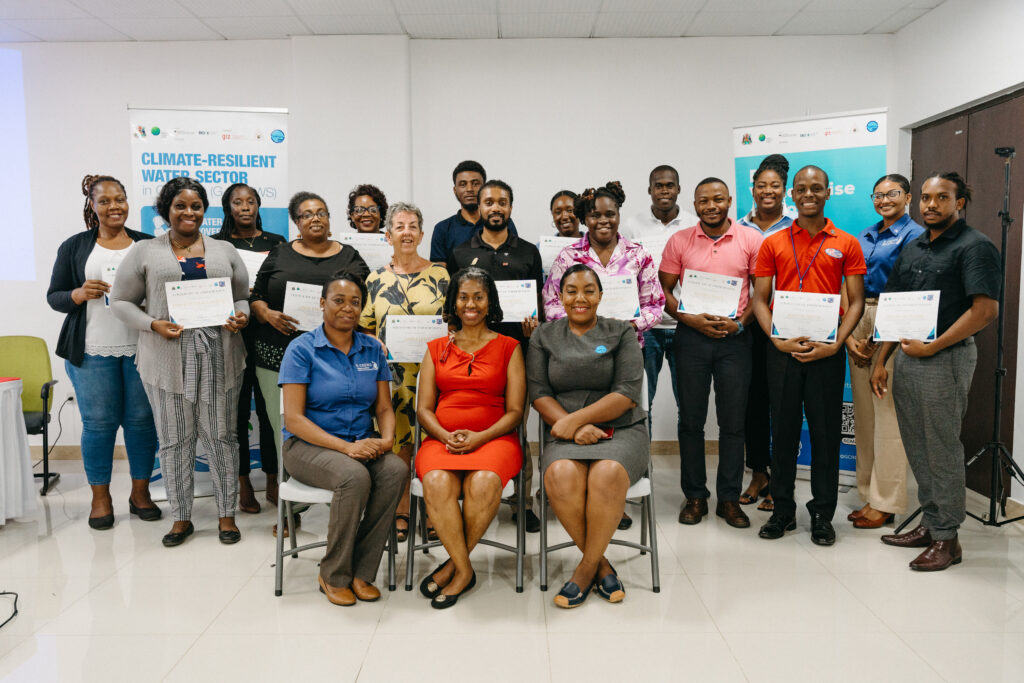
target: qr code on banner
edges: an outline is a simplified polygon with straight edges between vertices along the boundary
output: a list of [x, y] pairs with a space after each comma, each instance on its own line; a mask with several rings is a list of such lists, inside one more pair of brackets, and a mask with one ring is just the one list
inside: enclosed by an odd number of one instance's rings
[[855, 422], [854, 407], [852, 402], [843, 402], [842, 413], [841, 432], [843, 437], [853, 437], [855, 434]]

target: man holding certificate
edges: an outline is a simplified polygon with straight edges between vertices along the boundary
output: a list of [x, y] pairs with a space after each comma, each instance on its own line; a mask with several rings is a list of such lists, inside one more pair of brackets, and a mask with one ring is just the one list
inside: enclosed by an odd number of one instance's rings
[[714, 177], [700, 181], [695, 190], [694, 204], [700, 223], [677, 232], [667, 241], [658, 274], [666, 299], [666, 312], [678, 321], [675, 333], [675, 380], [679, 404], [678, 434], [681, 466], [681, 486], [686, 500], [678, 517], [681, 524], [698, 524], [708, 513], [704, 433], [711, 383], [714, 378], [717, 417], [720, 431], [716, 514], [733, 527], [746, 528], [751, 523], [738, 502], [742, 485], [745, 448], [744, 423], [751, 368], [751, 335], [744, 330], [754, 317], [749, 301], [749, 288], [762, 238], [760, 232], [734, 222], [727, 216], [732, 200], [725, 182]]
[[[819, 545], [833, 545], [836, 535], [831, 523], [837, 502], [843, 390], [845, 377], [845, 341], [861, 318], [864, 304], [864, 275], [867, 271], [860, 245], [855, 237], [838, 229], [823, 213], [831, 192], [826, 172], [815, 166], [805, 166], [793, 177], [792, 198], [799, 215], [793, 225], [766, 238], [759, 251], [755, 272], [754, 312], [762, 329], [771, 339], [767, 360], [773, 441], [771, 491], [776, 509], [758, 533], [762, 538], [775, 539], [796, 528], [795, 481], [803, 414], [807, 416], [811, 445], [811, 478], [812, 500], [806, 505], [811, 514], [812, 541]], [[849, 305], [845, 311], [839, 311], [839, 295], [845, 277]], [[777, 288], [773, 310], [771, 302], [773, 277]]]
[[[905, 246], [894, 264], [885, 289], [886, 293], [938, 290], [939, 302], [934, 341], [927, 343], [919, 337], [885, 342], [874, 362], [871, 383], [874, 394], [882, 398], [887, 390], [886, 360], [899, 347], [894, 363], [893, 397], [900, 431], [907, 457], [918, 484], [918, 495], [923, 512], [921, 524], [908, 533], [882, 536], [883, 543], [899, 547], [925, 549], [909, 566], [920, 571], [941, 571], [963, 560], [957, 530], [965, 518], [965, 481], [964, 450], [959, 436], [978, 353], [972, 337], [997, 318], [1002, 275], [999, 251], [987, 237], [968, 226], [958, 215], [972, 195], [969, 187], [957, 172], [934, 174], [924, 181], [919, 199], [925, 233]], [[927, 311], [931, 303], [924, 296], [919, 307]], [[885, 302], [878, 303], [880, 317]]]

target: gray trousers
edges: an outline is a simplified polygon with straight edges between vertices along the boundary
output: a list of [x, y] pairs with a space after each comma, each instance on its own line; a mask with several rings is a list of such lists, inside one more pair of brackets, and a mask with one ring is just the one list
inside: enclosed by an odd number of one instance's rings
[[151, 405], [159, 441], [158, 455], [168, 498], [175, 521], [191, 520], [194, 491], [194, 473], [197, 440], [202, 441], [207, 455], [219, 517], [234, 517], [238, 494], [238, 446], [235, 427], [238, 398], [238, 386], [228, 391], [219, 387], [208, 395], [209, 401], [199, 398], [192, 402], [182, 394], [170, 393], [152, 385], [144, 384]]
[[408, 476], [408, 468], [398, 456], [389, 452], [372, 461], [364, 462], [356, 460], [337, 451], [310, 444], [292, 436], [283, 445], [283, 461], [287, 472], [306, 485], [333, 490], [327, 536], [327, 550], [320, 566], [320, 575], [329, 586], [340, 588], [349, 587], [354, 577], [369, 583], [374, 581], [394, 519], [394, 515]]
[[972, 338], [965, 343], [945, 349], [930, 358], [912, 358], [897, 349], [894, 367], [893, 397], [901, 436], [910, 465], [918, 484], [918, 495], [923, 514], [922, 523], [934, 540], [948, 540], [956, 536], [959, 527], [966, 517], [965, 506], [966, 492], [964, 450], [959, 436], [966, 411], [969, 391], [977, 359], [977, 349]]

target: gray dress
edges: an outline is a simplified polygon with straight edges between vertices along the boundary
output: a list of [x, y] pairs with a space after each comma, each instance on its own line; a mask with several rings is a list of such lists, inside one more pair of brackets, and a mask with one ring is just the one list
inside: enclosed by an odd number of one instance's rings
[[595, 403], [609, 393], [616, 392], [629, 398], [637, 405], [616, 419], [598, 426], [615, 428], [612, 438], [592, 445], [579, 445], [571, 441], [556, 440], [550, 434], [550, 427], [545, 425], [544, 452], [541, 464], [543, 470], [556, 459], [588, 460], [612, 460], [624, 465], [631, 485], [642, 477], [648, 467], [650, 442], [646, 424], [646, 412], [640, 408], [644, 368], [642, 351], [633, 328], [628, 322], [599, 317], [596, 325], [580, 337], [571, 331], [566, 318], [541, 325], [531, 336], [527, 360], [527, 375], [530, 400], [551, 396], [569, 413]]

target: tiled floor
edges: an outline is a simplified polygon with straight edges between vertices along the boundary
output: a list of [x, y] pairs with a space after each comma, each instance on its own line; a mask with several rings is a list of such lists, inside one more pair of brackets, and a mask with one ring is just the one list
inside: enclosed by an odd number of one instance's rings
[[[830, 549], [811, 544], [804, 512], [799, 531], [773, 543], [756, 538], [756, 529], [768, 514], [753, 512], [753, 529], [736, 531], [713, 516], [694, 528], [678, 525], [678, 470], [671, 457], [658, 457], [656, 483], [662, 591], [651, 592], [649, 560], [621, 547], [609, 551], [629, 593], [623, 605], [610, 605], [593, 596], [580, 610], [555, 609], [550, 600], [578, 559], [575, 550], [551, 555], [550, 592], [539, 592], [537, 535], [529, 535], [525, 593], [514, 593], [514, 558], [482, 546], [474, 555], [480, 582], [453, 610], [432, 611], [417, 591], [386, 593], [381, 602], [345, 608], [331, 606], [316, 589], [316, 554], [285, 562], [285, 596], [273, 596], [273, 511], [238, 517], [244, 540], [232, 548], [217, 543], [213, 500], [199, 500], [193, 515], [199, 532], [182, 547], [165, 550], [158, 541], [170, 524], [127, 519], [127, 475], [116, 475], [117, 526], [110, 532], [88, 530], [89, 489], [74, 463], [59, 463], [66, 473], [35, 518], [0, 527], [0, 589], [18, 591], [20, 615], [0, 631], [0, 681], [260, 681], [277, 679], [351, 681], [602, 681], [643, 680], [746, 681], [1024, 681], [1024, 532], [1018, 525], [996, 530], [969, 521], [961, 532], [965, 563], [940, 574], [914, 574], [905, 566], [915, 553], [881, 545], [878, 531], [854, 531], [843, 517], [858, 504], [854, 492], [843, 493], [836, 520], [840, 540]], [[323, 507], [304, 517], [302, 537], [309, 540], [326, 527]], [[417, 557], [416, 582], [444, 556], [436, 551]], [[511, 540], [513, 528], [505, 508], [490, 533]], [[801, 481], [797, 498], [807, 500], [808, 485]], [[566, 538], [553, 521], [551, 539]], [[8, 604], [1, 599], [0, 620], [6, 617]], [[399, 557], [399, 575], [404, 576], [404, 551]]]

